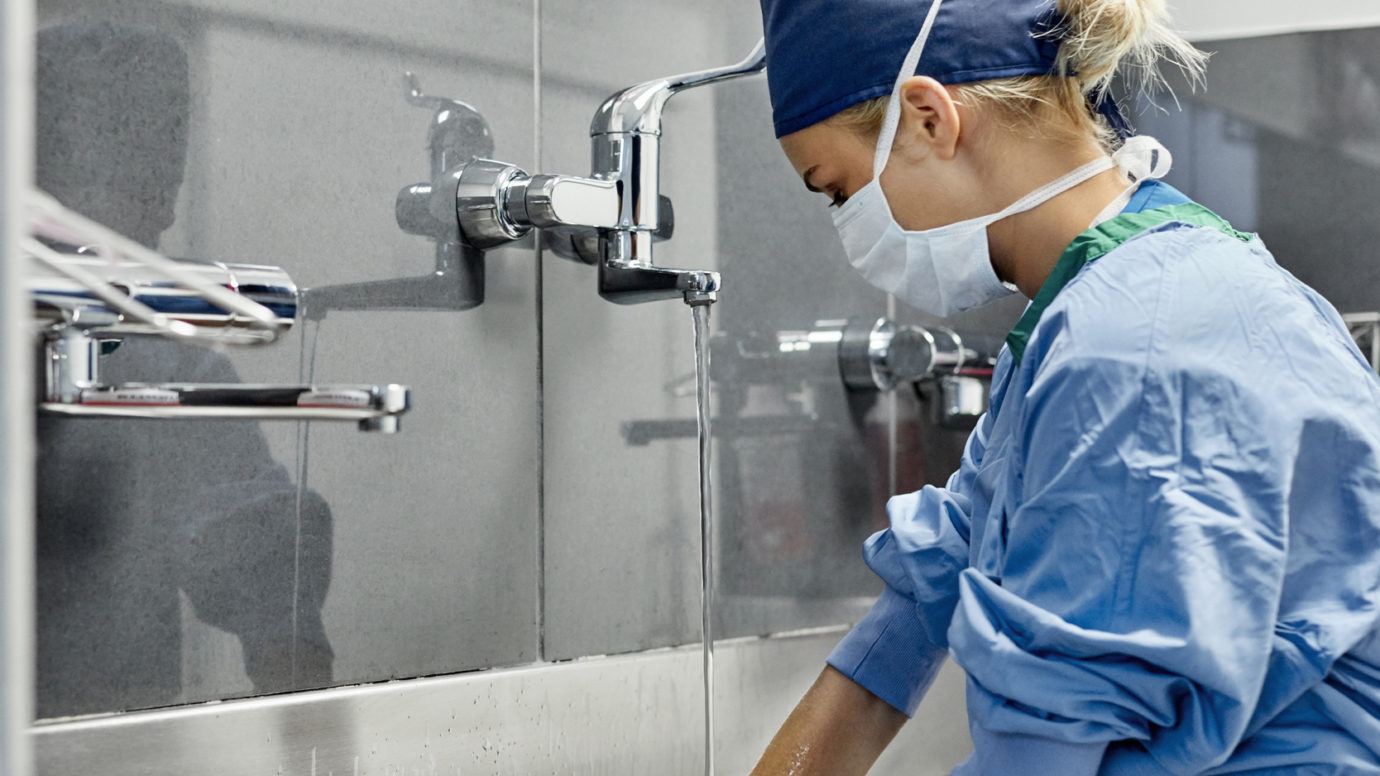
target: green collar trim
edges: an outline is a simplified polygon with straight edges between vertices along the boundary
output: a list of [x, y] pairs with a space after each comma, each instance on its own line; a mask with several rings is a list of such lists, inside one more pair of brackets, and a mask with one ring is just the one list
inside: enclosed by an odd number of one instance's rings
[[1030, 306], [1006, 340], [1016, 363], [1020, 362], [1036, 326], [1051, 303], [1086, 265], [1104, 256], [1136, 237], [1169, 223], [1181, 223], [1197, 227], [1212, 228], [1244, 242], [1254, 239], [1254, 235], [1236, 230], [1227, 221], [1201, 205], [1191, 202], [1157, 208], [1137, 213], [1123, 213], [1079, 235], [1061, 257]]

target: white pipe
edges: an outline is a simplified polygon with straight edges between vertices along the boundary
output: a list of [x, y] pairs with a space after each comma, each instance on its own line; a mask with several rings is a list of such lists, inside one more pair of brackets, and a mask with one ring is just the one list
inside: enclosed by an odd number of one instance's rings
[[33, 772], [30, 730], [34, 712], [35, 581], [34, 480], [34, 400], [32, 394], [33, 349], [28, 334], [32, 309], [24, 278], [28, 267], [18, 243], [28, 234], [26, 199], [33, 182], [34, 50], [35, 26], [33, 0], [6, 0], [0, 13], [0, 271], [0, 776], [29, 776]]

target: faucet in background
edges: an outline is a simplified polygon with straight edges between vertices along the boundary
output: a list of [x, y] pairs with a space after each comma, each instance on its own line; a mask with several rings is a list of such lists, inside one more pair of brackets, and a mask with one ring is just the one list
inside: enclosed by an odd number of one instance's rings
[[494, 138], [489, 124], [479, 111], [465, 102], [424, 94], [414, 73], [405, 72], [406, 100], [412, 105], [433, 111], [427, 141], [430, 176], [428, 182], [411, 185], [399, 192], [395, 204], [395, 217], [400, 228], [407, 233], [430, 238], [435, 244], [435, 271], [429, 274], [404, 278], [326, 286], [305, 290], [305, 312], [308, 319], [322, 320], [331, 310], [392, 310], [461, 311], [477, 307], [484, 302], [485, 270], [482, 250], [463, 242], [454, 212], [454, 197], [434, 195], [456, 187], [451, 171], [462, 168], [477, 157], [490, 157], [494, 152]]
[[659, 267], [655, 264], [653, 246], [658, 239], [669, 236], [673, 221], [667, 201], [661, 194], [660, 157], [664, 111], [669, 99], [683, 91], [761, 73], [766, 68], [765, 48], [761, 42], [745, 60], [732, 66], [654, 80], [625, 89], [608, 98], [597, 110], [592, 123], [593, 169], [590, 176], [532, 175], [514, 165], [479, 157], [440, 176], [431, 188], [414, 192], [408, 210], [433, 214], [449, 228], [449, 214], [454, 209], [458, 231], [468, 245], [481, 250], [496, 247], [524, 237], [533, 228], [555, 229], [556, 241], [564, 243], [558, 253], [598, 265], [598, 293], [613, 303], [631, 304], [679, 297], [692, 306], [715, 302], [721, 281], [717, 272]]
[[[817, 321], [811, 329], [741, 334], [719, 333], [711, 343], [722, 416], [730, 422], [715, 425], [717, 437], [739, 438], [816, 432], [829, 424], [812, 410], [813, 400], [803, 401], [800, 411], [773, 416], [733, 414], [745, 390], [755, 386], [792, 386], [793, 395], [811, 397], [817, 387], [839, 385], [870, 405], [870, 397], [914, 385], [922, 400], [933, 404], [935, 424], [943, 429], [969, 429], [985, 409], [994, 357], [950, 328], [907, 325], [890, 319], [855, 318]], [[629, 446], [644, 446], [657, 440], [693, 437], [698, 432], [694, 418], [627, 421], [623, 426], [623, 437]]]

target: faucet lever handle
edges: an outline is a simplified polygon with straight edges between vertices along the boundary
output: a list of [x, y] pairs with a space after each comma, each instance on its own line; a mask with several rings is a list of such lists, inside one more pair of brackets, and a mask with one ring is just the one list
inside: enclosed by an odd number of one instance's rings
[[410, 105], [427, 109], [436, 110], [443, 109], [450, 101], [445, 99], [427, 95], [423, 92], [418, 78], [413, 71], [404, 71], [404, 85], [406, 89], [405, 98]]
[[677, 75], [649, 81], [626, 88], [609, 97], [597, 110], [591, 123], [590, 136], [627, 133], [660, 135], [664, 110], [668, 101], [675, 95], [691, 89], [754, 75], [765, 71], [767, 66], [765, 43], [763, 38], [743, 60], [733, 65]]
[[493, 156], [494, 146], [492, 131], [486, 119], [476, 108], [460, 100], [430, 95], [423, 92], [417, 76], [411, 71], [404, 71], [405, 100], [411, 105], [430, 110], [433, 114], [428, 136], [428, 147], [433, 177], [453, 167], [474, 158], [488, 158]]
[[737, 63], [722, 67], [674, 76], [668, 79], [669, 88], [672, 93], [758, 73], [763, 71], [767, 67], [765, 38], [759, 40], [750, 53]]

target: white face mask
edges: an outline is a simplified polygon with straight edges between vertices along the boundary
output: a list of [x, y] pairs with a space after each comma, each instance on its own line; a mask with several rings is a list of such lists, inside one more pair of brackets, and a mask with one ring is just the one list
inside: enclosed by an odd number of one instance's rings
[[1077, 169], [1035, 191], [1000, 212], [931, 230], [907, 232], [896, 222], [879, 181], [889, 159], [900, 117], [899, 88], [915, 71], [943, 0], [935, 0], [920, 32], [900, 71], [878, 142], [872, 182], [849, 198], [833, 217], [851, 264], [874, 286], [923, 311], [945, 317], [977, 307], [1014, 293], [996, 277], [990, 258], [987, 231], [990, 224], [1030, 210], [1119, 165], [1137, 182], [1150, 177], [1161, 177], [1168, 171], [1169, 153], [1151, 138], [1133, 138], [1115, 160], [1105, 157]]

